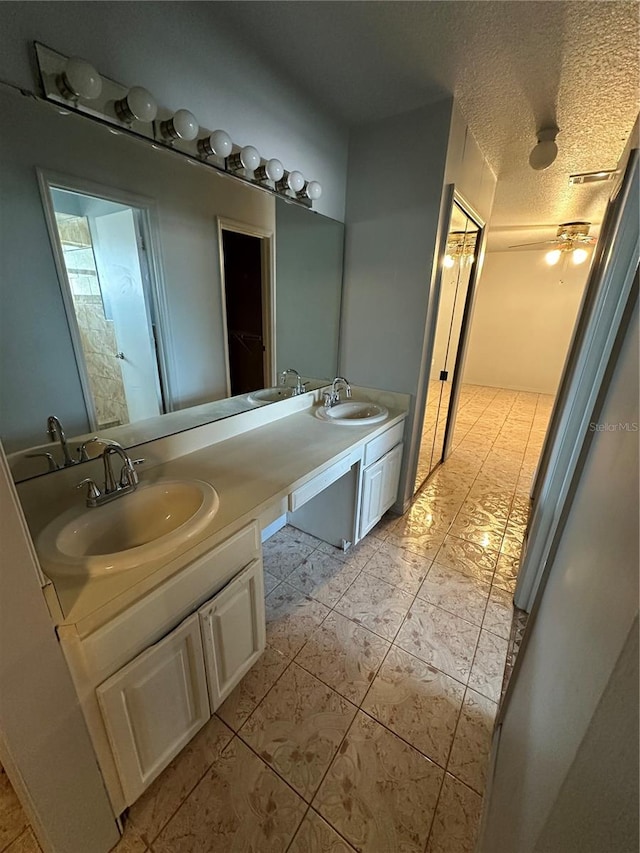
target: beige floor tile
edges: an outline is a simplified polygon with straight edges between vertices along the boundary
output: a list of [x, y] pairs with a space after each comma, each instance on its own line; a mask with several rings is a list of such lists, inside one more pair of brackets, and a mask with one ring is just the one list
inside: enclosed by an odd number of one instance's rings
[[522, 534], [516, 533], [508, 528], [502, 541], [500, 549], [500, 553], [518, 559], [521, 554], [523, 543], [524, 530]]
[[297, 528], [290, 524], [287, 524], [282, 530], [282, 532], [301, 544], [309, 546], [316, 549], [321, 543], [323, 541]]
[[264, 569], [277, 578], [283, 580], [314, 551], [315, 547], [301, 541], [289, 533], [286, 528], [277, 533], [263, 544], [263, 563]]
[[288, 853], [355, 853], [354, 848], [349, 844], [314, 810], [310, 808], [296, 835]]
[[275, 649], [267, 647], [261, 657], [217, 710], [217, 715], [229, 726], [235, 731], [239, 729], [290, 663], [289, 659]]
[[0, 770], [0, 851], [4, 849], [21, 835], [29, 825], [26, 815], [4, 770]]
[[319, 549], [321, 552], [329, 554], [347, 565], [359, 568], [363, 568], [369, 560], [377, 551], [382, 541], [380, 538], [368, 536], [356, 545], [344, 551], [327, 543], [321, 543]]
[[491, 590], [484, 618], [482, 625], [483, 629], [487, 630], [505, 639], [509, 639], [510, 632], [513, 615], [513, 594], [494, 585]]
[[390, 534], [386, 542], [407, 550], [425, 558], [433, 560], [446, 534], [446, 530], [430, 531], [425, 531], [414, 522], [403, 522], [398, 524]]
[[134, 804], [129, 813], [130, 822], [143, 841], [150, 844], [186, 798], [232, 738], [234, 734], [221, 720], [214, 716], [208, 722]]
[[506, 659], [508, 641], [487, 631], [481, 631], [468, 683], [470, 687], [495, 702], [499, 702]]
[[423, 853], [443, 776], [441, 769], [367, 715], [359, 711], [314, 800], [314, 808], [362, 853]]
[[491, 587], [487, 584], [455, 570], [434, 562], [417, 594], [419, 598], [448, 611], [478, 626], [482, 626], [485, 610]]
[[458, 571], [490, 584], [492, 580], [498, 557], [498, 553], [474, 543], [452, 536], [447, 536], [437, 554], [435, 560], [438, 564]]
[[240, 730], [240, 737], [302, 796], [310, 802], [355, 715], [356, 707], [293, 662]]
[[396, 645], [447, 674], [465, 683], [468, 679], [480, 628], [448, 612], [416, 598], [395, 641]]
[[384, 541], [400, 520], [401, 517], [388, 512], [382, 518], [367, 535], [374, 538]]
[[287, 578], [287, 582], [316, 600], [330, 607], [334, 605], [360, 572], [360, 568], [354, 565], [346, 563], [324, 552], [317, 550], [307, 557]]
[[326, 606], [310, 598], [284, 581], [266, 599], [266, 622], [267, 644], [276, 649], [289, 658], [293, 658], [330, 611]]
[[264, 591], [265, 597], [280, 583], [280, 579], [266, 570], [263, 571], [264, 583]]
[[426, 853], [473, 853], [479, 829], [482, 806], [482, 800], [480, 796], [462, 783], [447, 774], [445, 778]]
[[286, 850], [305, 814], [306, 803], [240, 740], [236, 737], [209, 770], [154, 843], [154, 853], [211, 853], [218, 850], [227, 853], [281, 853]]
[[387, 656], [362, 704], [361, 708], [441, 766], [445, 767], [453, 739], [456, 725], [465, 690], [462, 684], [399, 648], [393, 646]]
[[295, 658], [297, 663], [353, 703], [360, 704], [390, 646], [389, 642], [360, 625], [334, 611], [325, 620], [315, 632]]
[[468, 688], [465, 695], [447, 770], [482, 796], [485, 788], [487, 767], [489, 758], [494, 722], [498, 707], [496, 703], [490, 700], [473, 690]]
[[479, 545], [484, 548], [499, 552], [504, 533], [504, 523], [486, 511], [477, 511], [471, 515], [465, 515], [462, 510], [457, 516], [449, 531], [451, 535]]
[[146, 853], [149, 849], [138, 833], [136, 829], [130, 822], [125, 822], [124, 832], [118, 844], [109, 853]]
[[388, 640], [393, 640], [413, 600], [413, 597], [394, 586], [363, 572], [354, 582], [334, 607], [337, 612], [368, 628]]
[[399, 547], [387, 541], [379, 549], [364, 567], [363, 571], [389, 583], [414, 596], [426, 576], [432, 561], [425, 557]]
[[31, 829], [27, 828], [17, 839], [10, 844], [5, 853], [41, 853], [41, 849], [37, 842], [35, 837]]
[[496, 563], [496, 568], [493, 580], [494, 586], [513, 593], [518, 575], [519, 567], [519, 558], [504, 554], [500, 554]]

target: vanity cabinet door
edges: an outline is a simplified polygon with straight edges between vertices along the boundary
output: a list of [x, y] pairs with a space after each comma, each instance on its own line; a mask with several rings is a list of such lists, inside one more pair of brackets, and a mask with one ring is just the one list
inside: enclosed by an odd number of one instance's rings
[[366, 468], [363, 472], [361, 494], [360, 538], [363, 538], [375, 525], [385, 512], [392, 506], [396, 499], [400, 473], [403, 445], [399, 444], [378, 461]]
[[195, 613], [161, 641], [144, 652], [100, 685], [96, 691], [127, 804], [133, 803], [151, 782], [209, 719], [210, 713], [199, 620]]
[[201, 625], [211, 709], [215, 711], [264, 651], [266, 643], [264, 591], [262, 560], [255, 560], [211, 601], [198, 611]]

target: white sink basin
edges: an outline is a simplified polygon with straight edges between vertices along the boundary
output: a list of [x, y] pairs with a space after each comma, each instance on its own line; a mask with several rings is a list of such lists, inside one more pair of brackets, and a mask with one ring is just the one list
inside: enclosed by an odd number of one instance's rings
[[290, 398], [294, 395], [294, 389], [290, 387], [280, 386], [262, 389], [250, 393], [247, 398], [249, 402], [255, 405], [262, 405]]
[[52, 521], [41, 533], [36, 542], [36, 546], [44, 572], [52, 578], [63, 577], [87, 578], [105, 576], [142, 566], [158, 558], [184, 550], [189, 540], [204, 530], [219, 510], [219, 499], [216, 491], [210, 484], [196, 480], [186, 481], [163, 481], [139, 486], [136, 490], [100, 507], [81, 510], [73, 508]]
[[357, 426], [375, 424], [383, 421], [387, 418], [389, 413], [387, 407], [368, 402], [346, 401], [337, 404], [332, 407], [321, 407], [315, 410], [317, 417], [335, 424]]

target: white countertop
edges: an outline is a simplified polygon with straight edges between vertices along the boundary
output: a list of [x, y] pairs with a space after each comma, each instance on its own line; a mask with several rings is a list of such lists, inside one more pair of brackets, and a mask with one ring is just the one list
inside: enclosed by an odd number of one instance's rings
[[107, 621], [250, 521], [257, 518], [280, 502], [292, 491], [329, 466], [402, 420], [407, 411], [390, 408], [388, 420], [372, 426], [345, 426], [325, 422], [315, 417], [313, 407], [295, 413], [141, 472], [141, 482], [151, 482], [162, 478], [183, 480], [198, 479], [211, 483], [219, 494], [220, 508], [208, 528], [179, 555], [109, 577], [82, 581], [57, 580], [54, 585], [63, 614], [60, 624], [76, 624], [81, 635], [88, 633]]

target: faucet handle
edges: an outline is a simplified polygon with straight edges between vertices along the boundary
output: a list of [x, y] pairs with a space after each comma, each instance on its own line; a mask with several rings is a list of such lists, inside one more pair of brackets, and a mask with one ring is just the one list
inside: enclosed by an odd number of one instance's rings
[[139, 481], [138, 473], [134, 470], [134, 466], [138, 466], [146, 461], [143, 457], [138, 459], [130, 460], [122, 466], [120, 478], [120, 487], [124, 488], [128, 486], [136, 486]]
[[25, 458], [36, 458], [41, 457], [46, 458], [48, 465], [48, 471], [51, 472], [59, 470], [59, 466], [55, 460], [52, 454], [47, 452], [39, 452], [37, 453], [33, 453], [25, 454]]
[[100, 490], [94, 481], [90, 478], [86, 478], [76, 485], [76, 489], [82, 489], [86, 484], [87, 488], [87, 502], [94, 501], [99, 498], [101, 494]]

